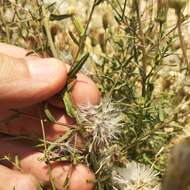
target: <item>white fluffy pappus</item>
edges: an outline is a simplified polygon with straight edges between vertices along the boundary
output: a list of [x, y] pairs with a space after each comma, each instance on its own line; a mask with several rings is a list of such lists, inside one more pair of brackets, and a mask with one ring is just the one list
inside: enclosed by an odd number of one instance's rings
[[133, 161], [127, 164], [126, 167], [119, 168], [119, 166], [113, 173], [113, 178], [114, 184], [116, 184], [114, 188], [116, 190], [118, 189], [123, 190], [160, 190], [160, 186], [159, 182], [158, 173], [157, 173], [151, 168], [145, 165], [137, 163]]
[[114, 105], [109, 98], [103, 98], [100, 104], [95, 106], [89, 104], [88, 106], [81, 106], [78, 111], [82, 124], [89, 129], [93, 137], [93, 142], [96, 142], [97, 146], [99, 144], [104, 144], [108, 145], [110, 141], [111, 141], [115, 138], [117, 138], [117, 133], [118, 135], [121, 131], [122, 123], [123, 115], [122, 117], [122, 112], [114, 106]]

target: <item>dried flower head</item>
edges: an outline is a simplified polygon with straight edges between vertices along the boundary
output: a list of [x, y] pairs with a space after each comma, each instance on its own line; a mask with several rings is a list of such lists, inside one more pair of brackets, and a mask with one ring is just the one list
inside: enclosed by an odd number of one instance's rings
[[125, 190], [159, 190], [160, 188], [159, 181], [157, 177], [158, 174], [157, 173], [153, 171], [153, 169], [141, 164], [139, 164], [133, 161], [133, 162], [127, 164], [126, 167], [116, 169], [116, 174], [113, 174], [113, 178], [114, 182], [120, 189]]
[[110, 21], [109, 18], [110, 20], [108, 13], [105, 13], [102, 18], [102, 22], [104, 30], [106, 30], [109, 26]]
[[170, 8], [174, 8], [175, 10], [179, 11], [183, 8], [185, 7], [188, 2], [188, 0], [168, 0], [169, 6]]
[[167, 19], [168, 5], [168, 1], [166, 0], [158, 0], [157, 3], [157, 8], [158, 6], [157, 11], [157, 21], [161, 24], [165, 23]]
[[107, 145], [120, 133], [122, 124], [121, 122], [123, 117], [119, 109], [115, 108], [114, 104], [112, 103], [110, 99], [106, 98], [104, 98], [100, 104], [96, 106], [88, 105], [90, 106], [80, 107], [79, 113], [82, 124], [89, 130], [92, 135], [93, 140], [91, 141], [97, 145], [107, 144]]

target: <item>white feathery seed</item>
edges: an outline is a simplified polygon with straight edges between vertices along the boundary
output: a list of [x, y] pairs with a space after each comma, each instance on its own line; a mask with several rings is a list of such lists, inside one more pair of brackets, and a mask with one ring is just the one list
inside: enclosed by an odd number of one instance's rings
[[120, 168], [116, 168], [115, 174], [113, 174], [113, 178], [115, 185], [116, 183], [116, 188], [114, 189], [117, 189], [117, 185], [121, 190], [159, 190], [160, 188], [158, 177], [157, 178], [158, 173], [157, 173], [151, 168], [147, 166], [137, 163], [133, 161], [127, 164], [126, 167]]
[[121, 122], [123, 118], [122, 114], [120, 110], [116, 108], [109, 98], [104, 98], [99, 105], [94, 106], [89, 104], [88, 106], [81, 106], [79, 109], [79, 114], [81, 121], [84, 125], [85, 126], [87, 126], [93, 136], [93, 141], [97, 144], [106, 144], [108, 145], [110, 141], [116, 138], [117, 134], [119, 134], [121, 130], [122, 124]]

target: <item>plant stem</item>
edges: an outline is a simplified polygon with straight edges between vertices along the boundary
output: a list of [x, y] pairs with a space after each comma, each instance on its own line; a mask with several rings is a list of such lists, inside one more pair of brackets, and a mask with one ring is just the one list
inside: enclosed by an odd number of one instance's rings
[[123, 9], [122, 14], [122, 19], [124, 19], [125, 13], [127, 2], [127, 0], [125, 0]]
[[83, 46], [86, 40], [86, 34], [89, 27], [89, 25], [91, 21], [93, 15], [96, 5], [96, 0], [94, 0], [91, 11], [90, 10], [90, 14], [85, 28], [84, 32], [81, 37], [79, 43], [79, 45], [76, 55], [72, 64], [71, 67], [72, 69], [72, 67], [76, 62]]
[[146, 61], [147, 57], [146, 55], [145, 38], [142, 28], [142, 26], [140, 12], [139, 5], [140, 7], [140, 2], [139, 0], [135, 0], [135, 7], [137, 16], [137, 20], [139, 25], [139, 31], [141, 39], [142, 46], [141, 44], [142, 50], [142, 67], [140, 69], [141, 78], [142, 90], [142, 96], [145, 97], [146, 89]]
[[42, 130], [42, 134], [44, 143], [44, 156], [46, 160], [48, 160], [48, 156], [47, 147], [46, 139], [45, 128], [42, 116], [40, 108], [39, 108], [40, 122]]
[[42, 13], [44, 20], [43, 18], [43, 22], [46, 33], [48, 39], [48, 43], [50, 47], [52, 53], [55, 58], [58, 58], [58, 54], [54, 45], [54, 43], [50, 32], [49, 25], [49, 15], [48, 17], [44, 6], [43, 4], [42, 9]]
[[177, 15], [177, 23], [178, 33], [180, 41], [180, 44], [183, 56], [183, 60], [187, 68], [187, 72], [189, 73], [190, 71], [189, 64], [187, 56], [186, 47], [183, 35], [182, 34], [181, 23], [182, 25], [181, 15], [181, 11], [180, 11], [176, 13]]

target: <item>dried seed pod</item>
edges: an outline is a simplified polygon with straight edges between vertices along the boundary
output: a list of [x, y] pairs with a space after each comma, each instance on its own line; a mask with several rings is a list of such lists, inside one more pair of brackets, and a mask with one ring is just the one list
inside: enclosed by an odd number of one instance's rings
[[165, 23], [167, 18], [168, 6], [168, 0], [158, 0], [157, 3], [157, 21], [161, 24]]
[[37, 49], [38, 45], [38, 42], [37, 37], [31, 35], [27, 37], [26, 36], [25, 43], [25, 48], [29, 50], [32, 50]]
[[99, 43], [102, 50], [102, 52], [104, 52], [105, 54], [106, 50], [106, 44], [105, 33], [100, 33], [99, 36]]
[[98, 43], [98, 34], [99, 36], [98, 29], [96, 28], [92, 28], [91, 30], [90, 28], [90, 34], [91, 44], [94, 48]]
[[55, 24], [52, 25], [50, 29], [52, 37], [54, 38], [58, 33], [59, 31], [60, 33], [60, 26], [59, 25], [55, 23]]
[[58, 33], [55, 39], [55, 43], [57, 47], [61, 50], [63, 50], [67, 48], [68, 42], [66, 38], [67, 34], [67, 33], [63, 31], [63, 32]]
[[102, 22], [104, 30], [106, 30], [108, 28], [109, 24], [109, 15], [106, 13], [105, 13], [102, 18]]
[[186, 5], [188, 1], [189, 0], [168, 0], [168, 3], [169, 7], [174, 9], [178, 12], [179, 11], [186, 6]]

